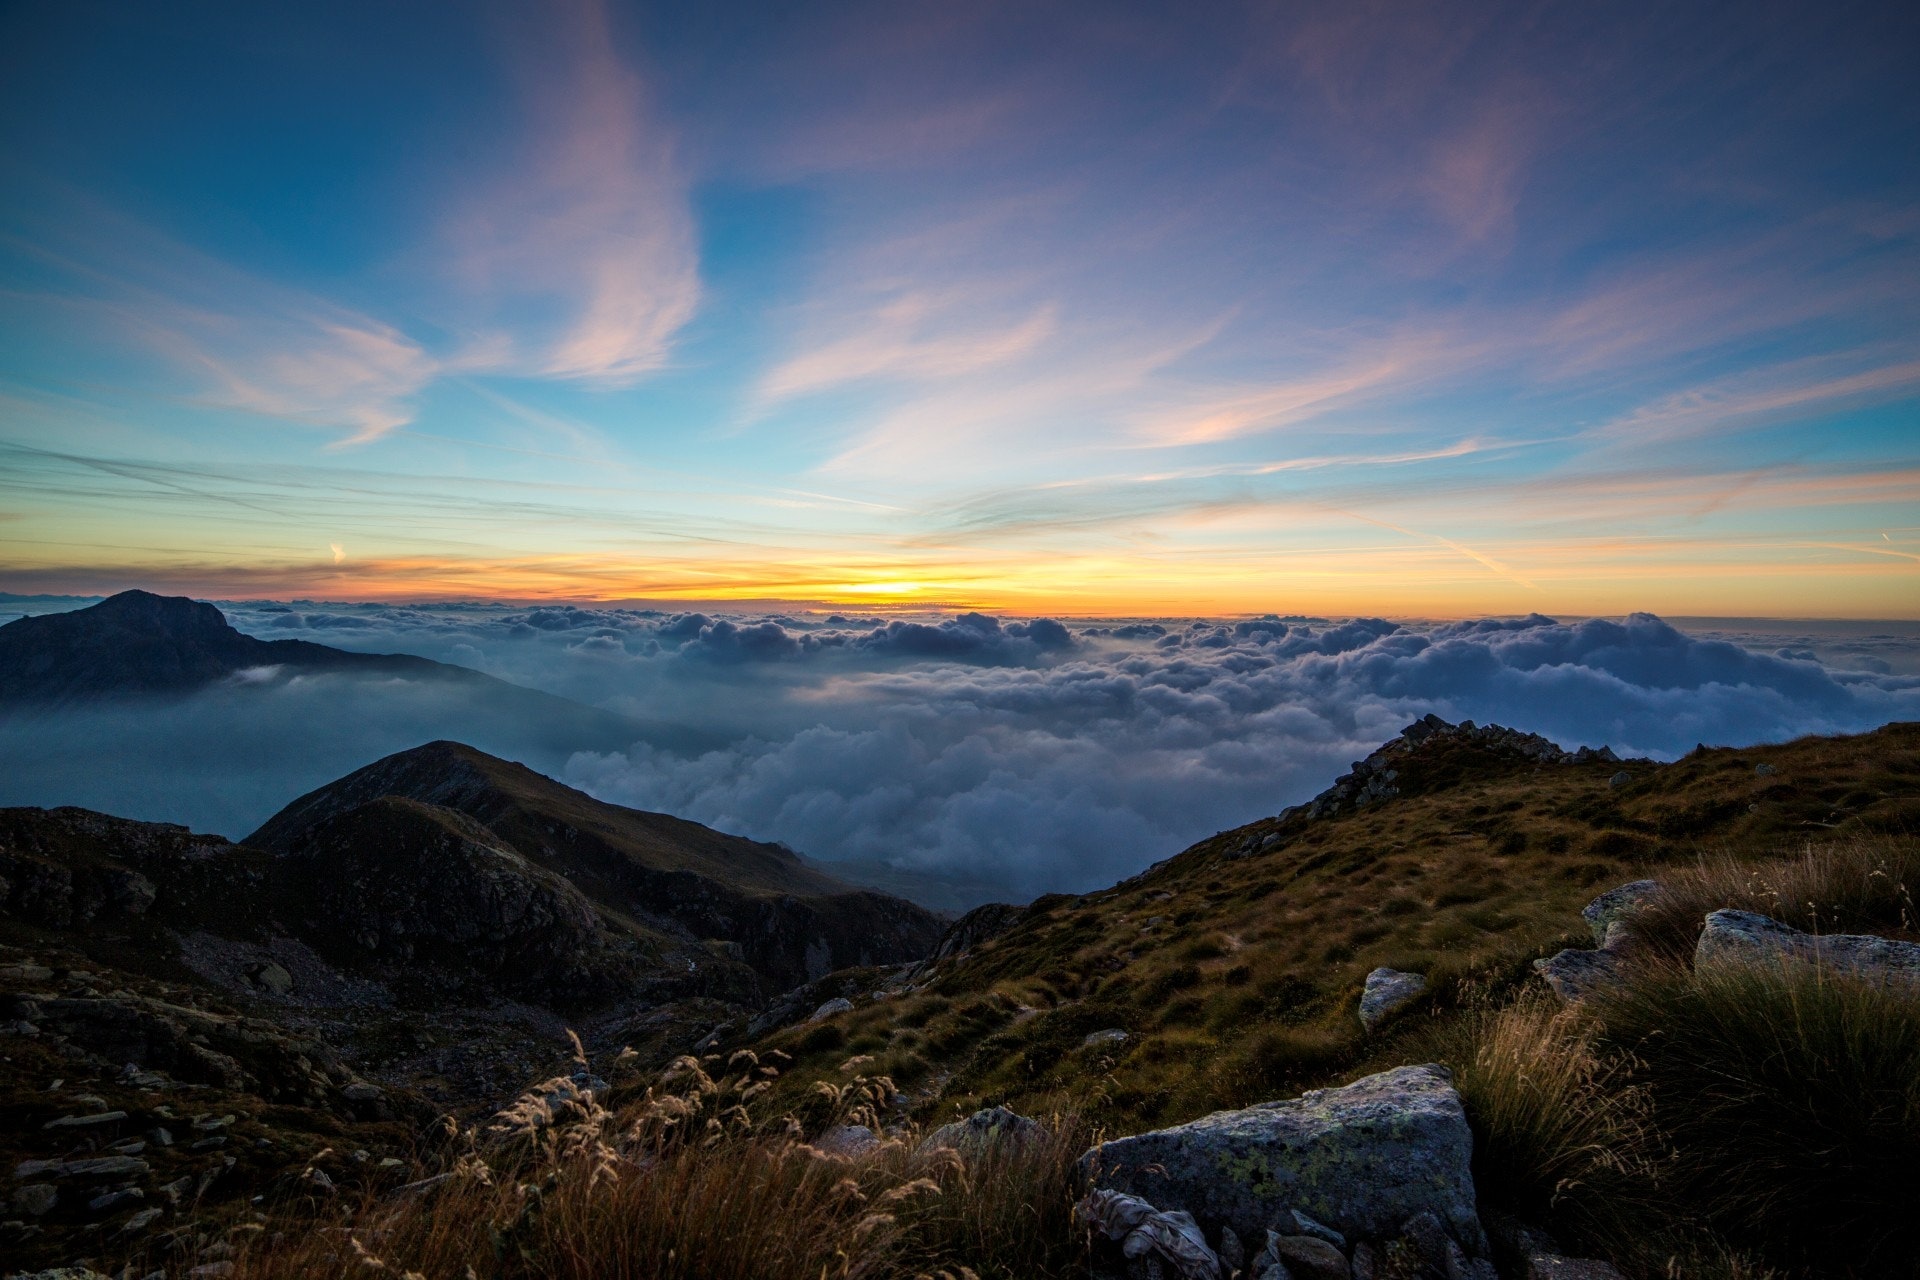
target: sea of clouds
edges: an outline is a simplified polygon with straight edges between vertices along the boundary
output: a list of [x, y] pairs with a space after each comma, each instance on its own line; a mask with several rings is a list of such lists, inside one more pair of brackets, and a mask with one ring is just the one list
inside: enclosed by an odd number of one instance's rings
[[1608, 744], [1622, 754], [1673, 758], [1699, 743], [1744, 745], [1920, 718], [1920, 644], [1913, 630], [1806, 627], [1727, 634], [1690, 634], [1649, 615], [1562, 624], [1543, 617], [1417, 626], [1372, 619], [1155, 620], [1085, 624], [966, 615], [918, 619], [662, 612], [658, 610], [232, 606], [235, 624], [262, 637], [298, 636], [348, 647], [417, 652], [616, 710], [711, 732], [721, 745], [692, 751], [639, 742], [623, 753], [574, 753], [563, 779], [609, 801], [670, 812], [829, 859], [858, 859], [996, 884], [1011, 896], [1102, 886], [1207, 835], [1299, 802], [1420, 714], [1507, 724], [1572, 746]]
[[[224, 603], [233, 624], [262, 638], [303, 638], [363, 651], [417, 653], [666, 726], [615, 752], [523, 748], [495, 726], [476, 745], [515, 757], [609, 801], [678, 814], [728, 831], [785, 843], [819, 860], [853, 860], [965, 884], [967, 900], [1092, 889], [1126, 876], [1198, 839], [1305, 799], [1419, 714], [1506, 724], [1573, 746], [1610, 744], [1619, 754], [1673, 758], [1697, 744], [1744, 745], [1920, 718], [1920, 628], [1910, 624], [1755, 624], [1682, 629], [1649, 615], [1561, 623], [1547, 618], [1426, 624], [1301, 618], [1069, 621], [964, 615], [874, 618], [845, 614], [729, 615], [644, 609]], [[128, 816], [165, 817], [240, 835], [298, 792], [426, 736], [463, 736], [462, 712], [439, 692], [331, 681], [253, 693], [216, 689], [140, 729], [102, 718], [78, 748], [111, 758]], [[198, 761], [193, 802], [182, 807], [180, 777]], [[26, 749], [0, 736], [0, 758]]]

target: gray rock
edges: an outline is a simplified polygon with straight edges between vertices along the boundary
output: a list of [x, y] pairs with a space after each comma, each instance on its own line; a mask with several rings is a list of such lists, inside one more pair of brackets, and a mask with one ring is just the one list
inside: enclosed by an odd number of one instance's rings
[[871, 1128], [861, 1125], [841, 1125], [826, 1130], [813, 1145], [817, 1148], [830, 1154], [846, 1156], [858, 1156], [879, 1146], [880, 1141]]
[[282, 997], [292, 992], [294, 984], [291, 974], [278, 963], [267, 961], [250, 966], [246, 973], [247, 980], [257, 988]]
[[1609, 788], [1616, 789], [1628, 785], [1633, 781], [1633, 775], [1627, 771], [1622, 770], [1613, 774], [1609, 779]]
[[1578, 950], [1568, 949], [1547, 958], [1536, 959], [1533, 963], [1534, 970], [1562, 999], [1570, 1003], [1582, 1000], [1596, 992], [1616, 985], [1621, 977], [1620, 963], [1615, 953], [1604, 950]]
[[1263, 1249], [1251, 1262], [1248, 1271], [1254, 1280], [1295, 1280], [1286, 1264], [1280, 1257], [1278, 1244], [1280, 1237], [1278, 1232], [1268, 1228]]
[[1736, 910], [1719, 910], [1708, 915], [1696, 947], [1695, 968], [1728, 963], [1777, 963], [1787, 960], [1815, 962], [1879, 983], [1920, 983], [1920, 945], [1872, 935], [1818, 935], [1806, 933], [1764, 915]]
[[115, 1123], [126, 1119], [127, 1113], [121, 1109], [93, 1114], [64, 1116], [45, 1123], [42, 1127], [47, 1130], [62, 1129], [80, 1129]]
[[1347, 1248], [1347, 1241], [1344, 1235], [1296, 1209], [1289, 1211], [1298, 1234], [1311, 1236], [1324, 1240], [1333, 1245], [1344, 1253]]
[[25, 1272], [9, 1273], [7, 1280], [111, 1280], [109, 1277], [83, 1266], [68, 1266], [48, 1269], [29, 1273]]
[[1107, 1045], [1118, 1046], [1130, 1038], [1128, 1031], [1117, 1028], [1108, 1028], [1089, 1033], [1083, 1040], [1083, 1047], [1095, 1047]]
[[1330, 1243], [1315, 1236], [1275, 1234], [1270, 1242], [1272, 1249], [1286, 1265], [1290, 1273], [1301, 1280], [1350, 1280], [1350, 1267], [1343, 1252]]
[[1124, 1191], [1155, 1203], [1196, 1212], [1209, 1222], [1233, 1227], [1243, 1238], [1258, 1237], [1288, 1208], [1298, 1208], [1350, 1237], [1390, 1238], [1410, 1215], [1429, 1210], [1477, 1253], [1485, 1252], [1470, 1167], [1472, 1138], [1460, 1100], [1444, 1065], [1406, 1066], [1372, 1075], [1341, 1088], [1312, 1091], [1298, 1098], [1213, 1114], [1185, 1125], [1111, 1141], [1082, 1155], [1079, 1167], [1094, 1185]]
[[836, 997], [825, 1002], [818, 1006], [809, 1017], [809, 1022], [815, 1022], [844, 1013], [852, 1011], [854, 1007], [851, 1001], [843, 997]]
[[1756, 765], [1754, 771], [1757, 777], [1769, 777], [1774, 776], [1779, 772], [1774, 765], [1763, 762]]
[[379, 1100], [384, 1096], [383, 1091], [378, 1086], [362, 1081], [347, 1085], [340, 1091], [343, 1098], [355, 1102], [371, 1102]]
[[164, 1210], [157, 1206], [142, 1210], [130, 1216], [119, 1230], [120, 1234], [127, 1235], [139, 1233], [147, 1229], [162, 1216]]
[[39, 1183], [20, 1187], [13, 1193], [12, 1206], [14, 1212], [32, 1217], [40, 1217], [51, 1211], [58, 1203], [58, 1188], [51, 1184]]
[[137, 1177], [145, 1175], [150, 1167], [146, 1160], [127, 1156], [113, 1156], [69, 1161], [56, 1160], [28, 1160], [17, 1165], [14, 1174], [16, 1179], [23, 1180], [45, 1174], [56, 1177], [95, 1178]]
[[89, 1210], [96, 1213], [107, 1212], [125, 1205], [143, 1202], [145, 1198], [144, 1192], [138, 1188], [128, 1188], [104, 1193], [91, 1199], [88, 1203]]
[[1042, 1137], [1046, 1130], [1039, 1122], [1020, 1115], [1002, 1106], [979, 1110], [966, 1119], [940, 1126], [924, 1139], [917, 1150], [924, 1152], [950, 1147], [963, 1153], [977, 1152], [1004, 1141], [1023, 1143]]
[[1642, 879], [1622, 885], [1601, 894], [1590, 902], [1582, 911], [1583, 918], [1589, 926], [1597, 943], [1604, 946], [1608, 943], [1610, 925], [1629, 918], [1658, 896], [1662, 888], [1658, 880]]
[[1231, 1227], [1222, 1227], [1217, 1251], [1218, 1259], [1222, 1267], [1231, 1275], [1245, 1270], [1247, 1259], [1243, 1241]]
[[1592, 1259], [1577, 1259], [1554, 1254], [1539, 1252], [1528, 1255], [1524, 1280], [1627, 1280], [1622, 1272], [1608, 1263]]
[[1369, 1242], [1362, 1241], [1355, 1246], [1349, 1260], [1352, 1280], [1376, 1280], [1378, 1272], [1378, 1263], [1375, 1251]]
[[1423, 993], [1428, 985], [1424, 975], [1380, 967], [1367, 974], [1357, 1016], [1364, 1027], [1370, 1033], [1382, 1022]]

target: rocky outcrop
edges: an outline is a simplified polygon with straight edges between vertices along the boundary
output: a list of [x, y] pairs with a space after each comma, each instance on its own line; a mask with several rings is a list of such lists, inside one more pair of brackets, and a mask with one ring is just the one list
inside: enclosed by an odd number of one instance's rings
[[1567, 949], [1547, 958], [1536, 959], [1532, 964], [1539, 977], [1562, 999], [1570, 1003], [1582, 1001], [1617, 984], [1621, 976], [1621, 961], [1614, 953], [1604, 950]]
[[1643, 878], [1606, 891], [1595, 898], [1582, 910], [1582, 917], [1588, 925], [1598, 946], [1609, 945], [1609, 934], [1615, 923], [1625, 923], [1660, 895], [1662, 886], [1657, 880]]
[[1364, 1028], [1370, 1032], [1426, 991], [1428, 981], [1423, 975], [1380, 967], [1370, 972], [1366, 978], [1358, 1010], [1358, 1017]]
[[[1584, 748], [1569, 752], [1544, 737], [1496, 725], [1477, 726], [1470, 720], [1454, 725], [1431, 713], [1403, 729], [1400, 734], [1351, 766], [1350, 771], [1307, 803], [1285, 809], [1277, 816], [1281, 823], [1324, 818], [1361, 809], [1422, 789], [1407, 771], [1448, 748], [1465, 748], [1483, 756], [1537, 764], [1584, 764], [1592, 762], [1619, 762], [1610, 747]], [[1264, 833], [1261, 846], [1272, 847], [1284, 841], [1279, 832]]]
[[1807, 933], [1763, 915], [1739, 910], [1720, 910], [1707, 915], [1695, 952], [1695, 968], [1724, 964], [1778, 963], [1788, 961], [1816, 963], [1878, 983], [1920, 984], [1920, 945], [1872, 935], [1819, 935]]
[[1018, 1114], [1003, 1106], [979, 1110], [965, 1119], [939, 1126], [920, 1143], [919, 1151], [926, 1152], [947, 1147], [965, 1153], [977, 1152], [1001, 1143], [1025, 1143], [1043, 1138], [1046, 1130], [1039, 1122]]
[[1027, 908], [1004, 903], [987, 903], [968, 911], [944, 932], [926, 957], [925, 968], [944, 960], [964, 956], [980, 944], [1008, 931], [1027, 914]]
[[285, 902], [301, 913], [302, 932], [322, 950], [347, 959], [433, 972], [453, 982], [478, 981], [564, 1006], [582, 1004], [635, 983], [637, 958], [603, 929], [594, 905], [567, 881], [528, 862], [479, 824], [450, 809], [387, 796], [306, 829], [273, 868]]
[[1164, 1209], [1185, 1209], [1210, 1231], [1229, 1226], [1241, 1240], [1261, 1240], [1276, 1223], [1287, 1222], [1283, 1235], [1300, 1234], [1290, 1214], [1296, 1210], [1354, 1240], [1397, 1239], [1408, 1220], [1427, 1213], [1471, 1256], [1483, 1256], [1487, 1248], [1477, 1215], [1471, 1168], [1472, 1136], [1447, 1068], [1428, 1065], [1397, 1068], [1336, 1088], [1204, 1117], [1188, 1124], [1107, 1142], [1083, 1155], [1080, 1168], [1093, 1185], [1133, 1195]]

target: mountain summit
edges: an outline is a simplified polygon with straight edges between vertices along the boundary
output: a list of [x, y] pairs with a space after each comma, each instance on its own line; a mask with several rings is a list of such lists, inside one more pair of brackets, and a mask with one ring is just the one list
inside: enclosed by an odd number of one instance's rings
[[217, 606], [189, 599], [130, 589], [81, 610], [21, 618], [0, 628], [0, 705], [57, 704], [104, 696], [186, 693], [246, 671], [280, 667], [420, 676], [479, 676], [420, 657], [353, 653], [302, 640], [263, 641], [233, 629]]

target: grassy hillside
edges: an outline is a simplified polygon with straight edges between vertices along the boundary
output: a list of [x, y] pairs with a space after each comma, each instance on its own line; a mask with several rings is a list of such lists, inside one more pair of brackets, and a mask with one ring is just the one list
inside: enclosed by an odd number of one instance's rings
[[[1069, 1100], [1093, 1121], [1122, 1132], [1286, 1094], [1406, 1059], [1458, 1010], [1490, 994], [1532, 984], [1530, 960], [1569, 945], [1590, 945], [1578, 911], [1599, 889], [1709, 856], [1754, 859], [1861, 834], [1905, 842], [1920, 828], [1920, 724], [1896, 724], [1866, 735], [1740, 750], [1702, 749], [1675, 763], [1542, 763], [1521, 754], [1443, 739], [1421, 744], [1399, 761], [1398, 797], [1329, 817], [1272, 819], [1213, 837], [1108, 892], [1039, 899], [1009, 931], [902, 983], [856, 998], [851, 1012], [781, 1030], [760, 1044], [795, 1056], [780, 1082], [781, 1096], [804, 1111], [812, 1082], [832, 1078], [849, 1055], [871, 1055], [863, 1070], [892, 1077], [902, 1091], [900, 1111], [936, 1120], [994, 1101], [1037, 1112]], [[1363, 1036], [1354, 1011], [1366, 972], [1381, 965], [1428, 974], [1430, 995], [1375, 1036]]]

